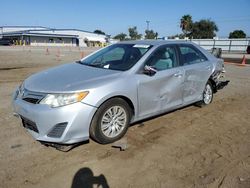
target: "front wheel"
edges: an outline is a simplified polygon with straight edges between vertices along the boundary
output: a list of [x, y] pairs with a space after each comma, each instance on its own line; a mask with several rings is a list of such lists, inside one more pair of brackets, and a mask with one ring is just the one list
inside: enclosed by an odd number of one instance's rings
[[202, 100], [197, 103], [197, 105], [201, 107], [207, 105], [211, 103], [213, 99], [213, 90], [212, 85], [210, 81], [208, 81], [205, 86], [205, 88], [203, 92], [203, 96]]
[[90, 134], [93, 139], [102, 144], [106, 144], [111, 143], [119, 139], [124, 136], [128, 128], [130, 121], [131, 115], [131, 111], [129, 106], [123, 99], [117, 98], [113, 98], [102, 104], [95, 114], [90, 127]]

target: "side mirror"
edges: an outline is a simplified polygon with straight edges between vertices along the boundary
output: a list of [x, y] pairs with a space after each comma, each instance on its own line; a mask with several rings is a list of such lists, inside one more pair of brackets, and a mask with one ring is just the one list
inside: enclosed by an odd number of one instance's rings
[[147, 75], [152, 76], [156, 74], [157, 72], [158, 71], [154, 68], [150, 66], [146, 65], [144, 67], [144, 72], [143, 73]]

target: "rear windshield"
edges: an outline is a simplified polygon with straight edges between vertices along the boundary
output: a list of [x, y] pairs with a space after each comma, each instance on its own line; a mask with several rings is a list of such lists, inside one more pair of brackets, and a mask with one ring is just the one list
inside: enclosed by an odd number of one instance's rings
[[148, 50], [152, 47], [151, 45], [131, 44], [114, 44], [95, 53], [82, 61], [81, 62], [82, 64], [99, 68], [110, 69], [114, 70], [125, 71], [129, 69], [135, 65]]

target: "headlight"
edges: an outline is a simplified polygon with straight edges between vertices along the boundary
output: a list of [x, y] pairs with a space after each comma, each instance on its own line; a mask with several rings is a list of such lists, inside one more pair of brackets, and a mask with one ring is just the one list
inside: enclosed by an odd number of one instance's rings
[[79, 102], [85, 98], [88, 94], [87, 90], [86, 92], [82, 92], [69, 94], [47, 94], [45, 98], [43, 98], [40, 102], [40, 104], [45, 104], [50, 106], [51, 107], [58, 107], [68, 105], [74, 103]]
[[14, 95], [14, 99], [21, 98], [23, 94], [24, 90], [24, 83], [20, 84], [20, 85], [16, 90]]

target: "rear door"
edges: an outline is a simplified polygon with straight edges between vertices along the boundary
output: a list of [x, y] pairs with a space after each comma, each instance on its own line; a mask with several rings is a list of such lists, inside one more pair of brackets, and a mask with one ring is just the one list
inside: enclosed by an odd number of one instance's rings
[[144, 117], [150, 115], [156, 114], [161, 111], [169, 109], [174, 108], [182, 104], [182, 95], [183, 77], [184, 73], [182, 67], [179, 67], [179, 63], [178, 58], [176, 47], [173, 45], [168, 45], [157, 48], [148, 59], [145, 64], [152, 67], [157, 70], [156, 74], [152, 76], [147, 75], [142, 73], [137, 75], [138, 81], [138, 91], [139, 113], [139, 117]]
[[183, 97], [183, 104], [187, 104], [201, 100], [203, 91], [212, 71], [212, 65], [210, 61], [208, 61], [208, 60], [204, 54], [194, 46], [190, 44], [180, 44], [179, 47], [180, 60], [183, 68], [184, 70], [184, 76]]

